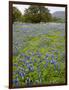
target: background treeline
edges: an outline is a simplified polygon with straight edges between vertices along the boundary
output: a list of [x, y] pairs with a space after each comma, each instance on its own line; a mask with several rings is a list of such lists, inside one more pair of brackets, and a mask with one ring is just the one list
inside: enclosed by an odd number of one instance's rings
[[24, 14], [23, 14], [15, 7], [13, 7], [13, 22], [17, 22], [30, 23], [36, 23], [45, 22], [43, 23], [50, 22], [62, 22], [60, 23], [64, 22], [64, 20], [60, 18], [53, 17], [51, 13], [49, 12], [48, 8], [47, 8], [43, 6], [29, 5], [31, 6], [27, 7], [29, 8], [24, 10]]

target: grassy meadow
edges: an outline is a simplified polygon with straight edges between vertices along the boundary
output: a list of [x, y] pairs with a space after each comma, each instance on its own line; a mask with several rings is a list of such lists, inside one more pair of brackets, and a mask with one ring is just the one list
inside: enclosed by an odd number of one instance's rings
[[40, 23], [36, 24], [26, 23], [14, 23], [13, 26], [13, 87], [26, 86], [40, 85], [49, 84], [64, 84], [65, 82], [65, 24], [63, 23]]

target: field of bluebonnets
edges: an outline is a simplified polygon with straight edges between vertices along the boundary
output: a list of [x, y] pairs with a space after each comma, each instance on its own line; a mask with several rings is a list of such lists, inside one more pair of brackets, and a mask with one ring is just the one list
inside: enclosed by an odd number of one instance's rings
[[25, 86], [29, 86], [38, 85], [43, 84], [41, 85], [48, 84], [52, 84], [65, 83], [65, 24], [63, 23], [47, 23], [33, 24], [27, 23], [29, 24], [21, 23], [14, 23], [13, 26], [13, 85], [14, 87]]

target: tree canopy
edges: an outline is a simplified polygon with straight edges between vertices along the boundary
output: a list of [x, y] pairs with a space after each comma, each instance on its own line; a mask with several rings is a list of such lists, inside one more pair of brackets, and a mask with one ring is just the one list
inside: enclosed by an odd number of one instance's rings
[[15, 7], [13, 7], [13, 22], [19, 21], [24, 22], [30, 23], [34, 23], [47, 22], [51, 21], [52, 17], [48, 9], [49, 8], [44, 7], [46, 6], [41, 6], [37, 5], [39, 6], [35, 5], [31, 5], [26, 9], [24, 10], [24, 14], [22, 16], [22, 13]]
[[28, 9], [25, 9], [24, 13], [25, 21], [28, 22], [37, 23], [42, 22], [46, 22], [51, 21], [51, 15], [48, 9], [43, 6], [30, 5]]
[[20, 21], [21, 21], [21, 17], [22, 15], [20, 11], [15, 7], [13, 7], [13, 22]]

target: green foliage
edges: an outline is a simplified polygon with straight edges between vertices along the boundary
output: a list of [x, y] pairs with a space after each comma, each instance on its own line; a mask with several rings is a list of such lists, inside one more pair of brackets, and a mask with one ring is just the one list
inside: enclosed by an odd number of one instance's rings
[[52, 17], [52, 21], [55, 22], [60, 23], [64, 23], [66, 21], [62, 18]]
[[23, 14], [19, 11], [21, 10], [19, 10], [15, 7], [13, 7], [13, 22], [20, 22], [33, 23], [47, 22], [55, 22], [59, 23], [57, 22], [64, 23], [65, 22], [64, 18], [62, 18], [52, 17], [51, 13], [49, 12], [48, 8], [47, 8], [44, 6], [31, 5], [26, 9], [24, 11], [24, 15], [21, 15]]
[[47, 22], [51, 21], [52, 16], [51, 15], [48, 9], [43, 6], [30, 5], [28, 9], [25, 9], [24, 15], [25, 19], [25, 23], [26, 22], [38, 23], [43, 22]]
[[25, 16], [23, 14], [21, 17], [21, 22], [25, 22], [26, 20], [25, 21]]
[[13, 7], [13, 22], [20, 21], [21, 21], [21, 12], [15, 7]]

